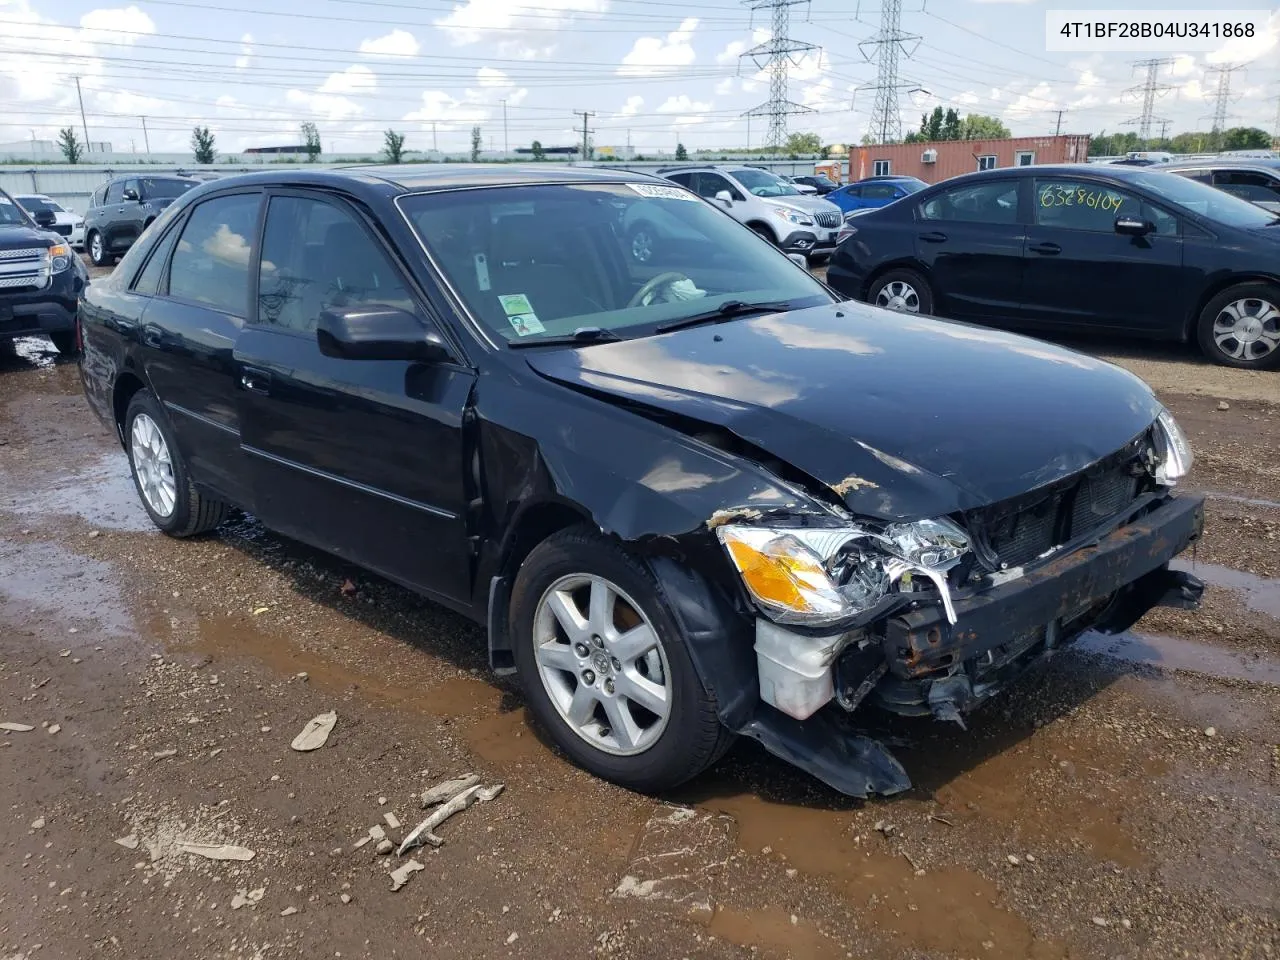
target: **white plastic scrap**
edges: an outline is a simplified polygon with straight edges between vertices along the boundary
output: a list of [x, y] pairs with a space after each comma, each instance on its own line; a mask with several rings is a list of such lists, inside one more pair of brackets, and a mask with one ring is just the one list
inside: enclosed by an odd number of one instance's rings
[[292, 742], [291, 746], [293, 750], [301, 752], [311, 751], [323, 747], [336, 723], [337, 717], [336, 712], [332, 711], [315, 716], [308, 722], [304, 728]]
[[389, 828], [394, 829], [400, 829], [401, 823], [393, 812], [387, 812], [383, 814], [384, 820]]
[[115, 843], [127, 849], [132, 850], [136, 849], [139, 844], [139, 839], [136, 832], [114, 840]]
[[476, 785], [480, 782], [480, 776], [473, 774], [468, 775], [443, 782], [429, 789], [422, 794], [422, 807], [427, 808], [442, 803], [455, 797], [462, 791]]
[[0, 730], [11, 732], [30, 732], [34, 730], [34, 726], [26, 724], [13, 722], [0, 722]]
[[262, 900], [265, 893], [265, 888], [257, 888], [250, 891], [241, 887], [233, 897], [230, 905], [233, 910], [237, 910], [244, 906], [251, 904], [255, 904]]
[[248, 861], [254, 858], [255, 852], [244, 847], [226, 844], [213, 844], [183, 841], [179, 840], [177, 845], [182, 851], [214, 860]]
[[437, 809], [408, 835], [399, 847], [398, 855], [402, 855], [409, 849], [425, 842], [438, 847], [444, 841], [432, 832], [437, 827], [454, 814], [463, 811], [475, 801], [481, 788], [477, 784], [463, 790]]
[[410, 859], [400, 867], [390, 872], [390, 876], [392, 880], [392, 892], [397, 891], [407, 884], [412, 874], [425, 869], [424, 865], [414, 859]]

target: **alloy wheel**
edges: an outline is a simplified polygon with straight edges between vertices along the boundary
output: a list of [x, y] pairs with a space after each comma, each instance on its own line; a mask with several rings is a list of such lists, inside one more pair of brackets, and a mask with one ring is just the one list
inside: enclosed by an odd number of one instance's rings
[[145, 413], [139, 413], [134, 418], [131, 431], [130, 454], [141, 493], [150, 509], [158, 516], [166, 518], [172, 514], [176, 503], [176, 486], [170, 452], [164, 437], [155, 421]]
[[875, 305], [883, 308], [900, 312], [920, 313], [920, 298], [918, 293], [912, 285], [904, 281], [894, 281], [883, 286], [876, 295]]
[[600, 751], [619, 756], [638, 755], [653, 746], [665, 729], [671, 712], [673, 687], [665, 651], [654, 627], [636, 603], [611, 581], [595, 575], [573, 574], [554, 581], [539, 600], [533, 623], [534, 656], [541, 681], [556, 711], [574, 733]]
[[103, 259], [104, 247], [101, 235], [95, 232], [91, 237], [90, 246], [90, 254], [91, 258], [95, 263], [99, 263]]
[[632, 235], [631, 252], [634, 259], [639, 262], [647, 262], [653, 255], [653, 239], [647, 230], [638, 230]]
[[1280, 347], [1280, 307], [1268, 300], [1257, 298], [1244, 298], [1224, 305], [1213, 321], [1212, 335], [1217, 348], [1226, 356], [1236, 360], [1258, 361], [1267, 357]]

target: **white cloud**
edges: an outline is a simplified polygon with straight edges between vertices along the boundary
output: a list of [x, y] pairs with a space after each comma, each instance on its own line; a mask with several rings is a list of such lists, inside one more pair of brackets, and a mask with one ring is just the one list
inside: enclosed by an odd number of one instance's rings
[[375, 90], [377, 85], [376, 75], [367, 66], [356, 64], [341, 71], [330, 74], [313, 93], [292, 88], [286, 92], [285, 99], [288, 104], [302, 108], [318, 118], [333, 121], [347, 120], [358, 117], [364, 113], [364, 107], [350, 96], [367, 94]]
[[741, 55], [748, 48], [748, 44], [744, 41], [738, 40], [730, 42], [723, 51], [716, 55], [715, 60], [717, 64], [729, 64], [737, 62]]
[[717, 96], [725, 96], [733, 92], [735, 78], [728, 77], [718, 82], [715, 86], [714, 91]]
[[333, 73], [328, 76], [318, 89], [320, 94], [346, 94], [370, 91], [376, 88], [377, 84], [376, 76], [370, 68], [361, 64], [355, 64], [340, 72]]
[[1081, 90], [1101, 86], [1103, 82], [1101, 78], [1090, 69], [1086, 69], [1081, 72], [1075, 87], [1076, 90]]
[[412, 33], [395, 27], [390, 33], [380, 37], [362, 40], [358, 52], [369, 55], [395, 57], [407, 57], [416, 56], [420, 50], [420, 43]]
[[687, 94], [671, 95], [660, 105], [656, 109], [656, 113], [669, 114], [680, 114], [673, 120], [676, 125], [681, 126], [702, 123], [708, 119], [706, 115], [712, 108], [712, 103], [692, 100]]
[[1040, 82], [1027, 93], [1020, 94], [1004, 109], [1003, 114], [1006, 118], [1015, 119], [1022, 119], [1056, 109], [1056, 102], [1053, 98], [1053, 92], [1048, 83]]
[[126, 8], [102, 8], [93, 10], [80, 17], [80, 26], [93, 34], [91, 40], [103, 42], [132, 44], [136, 42], [139, 34], [154, 34], [156, 30], [155, 25], [149, 16], [137, 7], [132, 5]]
[[513, 39], [514, 32], [522, 27], [538, 29], [538, 35], [550, 35], [545, 32], [564, 27], [580, 15], [592, 15], [604, 12], [609, 0], [463, 0], [448, 15], [435, 21], [436, 26], [446, 30], [455, 45], [468, 45], [491, 37], [498, 40], [498, 49], [502, 52], [528, 56], [553, 49], [553, 45], [540, 48], [531, 46], [524, 37]]
[[697, 57], [690, 41], [700, 21], [696, 18], [690, 17], [682, 21], [679, 27], [664, 38], [650, 37], [641, 37], [636, 40], [631, 50], [623, 57], [617, 73], [626, 76], [651, 76], [674, 72], [677, 68], [692, 64]]
[[253, 36], [249, 33], [245, 33], [241, 39], [241, 54], [235, 61], [235, 68], [238, 70], [243, 70], [249, 66], [252, 60], [253, 48]]
[[1176, 57], [1170, 69], [1171, 76], [1176, 77], [1183, 77], [1191, 75], [1196, 69], [1196, 58], [1191, 55], [1181, 55]]
[[633, 116], [637, 114], [644, 101], [643, 97], [636, 95], [628, 97], [620, 112], [621, 116]]
[[481, 67], [477, 72], [477, 78], [481, 87], [511, 87], [513, 84], [508, 75], [504, 71], [489, 67]]
[[[1270, 16], [1266, 29], [1258, 32], [1252, 37], [1233, 38], [1205, 56], [1205, 61], [1210, 64], [1233, 63], [1247, 63], [1258, 59], [1280, 46], [1280, 10]], [[1259, 66], [1269, 66], [1270, 64], [1260, 63]]]

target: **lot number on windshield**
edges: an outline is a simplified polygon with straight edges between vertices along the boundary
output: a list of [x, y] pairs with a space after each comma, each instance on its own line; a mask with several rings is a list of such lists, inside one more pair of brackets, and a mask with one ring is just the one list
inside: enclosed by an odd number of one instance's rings
[[1068, 206], [1081, 206], [1104, 211], [1118, 210], [1124, 204], [1124, 197], [1105, 191], [1093, 191], [1083, 188], [1056, 186], [1044, 187], [1039, 196], [1039, 206], [1046, 208]]

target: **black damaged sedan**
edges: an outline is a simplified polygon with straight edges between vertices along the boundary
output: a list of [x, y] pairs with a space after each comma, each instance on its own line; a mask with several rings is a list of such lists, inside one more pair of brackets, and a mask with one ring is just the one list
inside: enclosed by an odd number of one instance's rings
[[[848, 794], [893, 793], [909, 785], [903, 769], [882, 744], [859, 733], [859, 711], [868, 706], [955, 721], [1031, 664], [1088, 629], [1123, 630], [1155, 604], [1195, 605], [1202, 585], [1167, 565], [1202, 532], [1203, 500], [1173, 491], [1192, 461], [1184, 434], [1141, 381], [1109, 364], [1022, 337], [845, 303], [747, 228], [680, 187], [629, 172], [433, 166], [253, 175], [202, 185], [177, 200], [81, 302], [83, 384], [93, 409], [119, 432], [145, 509], [163, 532], [182, 537], [214, 529], [233, 507], [253, 512], [267, 527], [355, 562], [486, 624], [493, 669], [519, 673], [533, 714], [571, 758], [598, 775], [641, 790], [670, 788], [708, 768], [740, 733]], [[682, 245], [658, 266], [628, 256], [625, 223], [648, 213], [682, 223]]]

